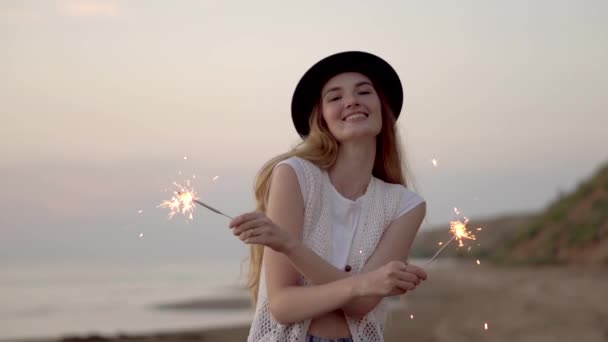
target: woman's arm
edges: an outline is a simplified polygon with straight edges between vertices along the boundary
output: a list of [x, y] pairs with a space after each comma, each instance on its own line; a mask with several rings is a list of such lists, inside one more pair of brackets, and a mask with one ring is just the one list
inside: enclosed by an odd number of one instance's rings
[[[320, 290], [313, 293], [297, 286], [297, 280], [300, 274], [310, 279], [313, 284], [321, 285], [348, 279], [362, 283], [360, 277], [350, 277], [350, 273], [337, 269], [301, 243], [304, 218], [304, 203], [295, 172], [289, 167], [281, 165], [273, 173], [265, 218], [260, 218], [258, 213], [245, 214], [236, 218], [231, 224], [235, 234], [248, 243], [259, 243], [273, 248], [265, 248], [265, 263], [268, 294], [273, 314], [281, 316], [287, 311], [281, 309], [285, 304], [293, 316], [301, 317], [298, 312], [303, 314], [313, 312], [320, 314], [342, 308], [349, 316], [362, 316], [372, 309], [384, 295], [372, 296], [363, 296], [370, 291], [354, 291], [347, 285], [346, 297], [332, 297], [344, 305], [334, 307], [338, 302], [330, 301], [322, 303], [313, 302], [321, 296], [332, 293], [334, 286], [344, 289], [340, 284], [313, 288]], [[393, 229], [394, 223], [386, 231], [376, 251], [364, 268], [364, 272], [374, 270], [393, 260], [405, 260], [410, 246], [404, 249], [403, 243], [404, 239], [400, 234], [388, 234], [389, 231], [400, 231], [404, 229]], [[400, 282], [402, 289], [412, 288], [409, 285], [391, 278], [399, 277], [417, 283], [418, 277], [411, 274], [406, 274], [394, 267], [387, 267], [387, 272], [372, 279], [379, 280], [386, 280], [390, 283]], [[382, 252], [390, 239], [397, 239], [402, 242], [393, 244], [404, 256], [396, 255], [394, 259]], [[413, 214], [409, 213], [395, 222], [402, 222], [408, 214], [411, 222]], [[286, 294], [297, 296], [297, 300], [293, 297], [288, 298]], [[304, 304], [304, 308], [299, 308], [298, 302]], [[284, 321], [283, 317], [277, 317], [278, 321]], [[404, 293], [403, 289], [393, 294]], [[270, 218], [271, 224], [266, 222]], [[287, 245], [282, 241], [288, 241]]]
[[313, 318], [341, 308], [355, 297], [355, 278], [346, 278], [320, 285], [305, 287], [296, 285], [296, 280], [299, 275], [293, 268], [283, 254], [276, 252], [269, 248], [265, 248], [265, 253], [266, 279], [270, 310], [275, 320], [283, 324], [287, 324]]
[[[304, 223], [303, 211], [296, 208], [304, 208], [303, 198], [298, 186], [298, 180], [293, 168], [278, 166], [273, 176], [268, 208], [267, 216], [279, 226], [298, 236], [284, 252], [293, 268], [317, 285], [329, 283], [334, 281], [351, 277], [350, 273], [335, 267], [304, 245], [301, 241], [302, 228]], [[423, 203], [394, 221], [385, 231], [376, 249], [362, 270], [362, 274], [377, 269], [393, 260], [406, 261], [412, 244], [426, 212], [426, 205]], [[383, 297], [379, 296], [354, 296], [342, 308], [346, 315], [357, 317], [363, 316], [373, 309]], [[288, 207], [281, 211], [283, 205]]]
[[[326, 281], [315, 286], [309, 287], [298, 286], [297, 282], [300, 274], [286, 255], [271, 248], [265, 247], [264, 253], [265, 273], [270, 309], [275, 319], [283, 324], [309, 319], [333, 311], [342, 307], [352, 299], [354, 294], [354, 281], [345, 277], [335, 277], [323, 276]], [[266, 216], [277, 225], [287, 232], [292, 238], [286, 240], [299, 244], [302, 239], [304, 216], [304, 209], [303, 199], [295, 173], [291, 168], [281, 164], [274, 170], [269, 191], [266, 212]], [[317, 256], [316, 262], [329, 273], [332, 266]], [[292, 247], [287, 245], [287, 249]]]
[[[423, 203], [394, 221], [386, 229], [375, 251], [362, 269], [361, 274], [378, 269], [393, 260], [406, 261], [412, 244], [425, 214], [426, 205]], [[295, 268], [315, 284], [323, 284], [348, 277], [350, 274], [334, 267], [300, 242], [297, 242], [287, 249], [286, 254]], [[354, 317], [362, 317], [374, 308], [384, 296], [355, 296], [342, 308], [345, 314]], [[422, 278], [426, 278], [426, 274], [418, 274]], [[401, 294], [406, 291], [396, 291], [396, 294]]]
[[[361, 271], [362, 274], [376, 270], [393, 261], [406, 262], [413, 242], [426, 213], [426, 203], [422, 203], [410, 211], [393, 221], [385, 230], [378, 244], [376, 249]], [[348, 312], [344, 313], [353, 317], [361, 317], [365, 315], [375, 307], [384, 296], [367, 296], [365, 297], [358, 297], [355, 301], [351, 301]], [[414, 279], [416, 286], [421, 280], [425, 280], [427, 276], [423, 270], [413, 265], [408, 265], [409, 272], [415, 274], [416, 279]], [[396, 289], [395, 295], [404, 293], [407, 291], [400, 291]]]

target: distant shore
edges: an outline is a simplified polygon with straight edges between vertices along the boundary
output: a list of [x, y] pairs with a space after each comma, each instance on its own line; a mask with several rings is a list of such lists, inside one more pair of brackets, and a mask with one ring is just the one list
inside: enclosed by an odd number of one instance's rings
[[[553, 267], [534, 268], [530, 267], [501, 268], [469, 261], [446, 261], [439, 264], [434, 264], [428, 269], [429, 279], [413, 292], [404, 296], [394, 312], [389, 316], [385, 336], [386, 342], [395, 342], [407, 340], [421, 342], [457, 341], [533, 341], [537, 342], [570, 341], [608, 341], [608, 270], [601, 268]], [[150, 342], [207, 341], [228, 342], [245, 341], [249, 330], [248, 324], [227, 327], [173, 331], [145, 334], [69, 336], [59, 339], [27, 340], [31, 342], [93, 342], [98, 341], [127, 342], [146, 341]], [[205, 303], [181, 303], [182, 309], [192, 309]], [[243, 305], [242, 301], [237, 303], [232, 300], [231, 305]], [[213, 306], [222, 306], [221, 302], [214, 302]]]

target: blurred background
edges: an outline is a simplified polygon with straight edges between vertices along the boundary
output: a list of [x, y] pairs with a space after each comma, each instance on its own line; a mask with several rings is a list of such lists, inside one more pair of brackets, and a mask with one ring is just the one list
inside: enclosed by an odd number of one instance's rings
[[460, 248], [454, 243], [429, 268], [428, 284], [403, 297], [389, 323], [386, 339], [395, 342], [413, 336], [418, 341], [525, 341], [608, 340], [607, 275], [608, 241], [608, 3], [601, 1], [484, 1], [434, 2], [392, 1], [310, 1], [295, 4], [282, 1], [134, 1], [88, 0], [30, 1], [4, 0], [0, 6], [0, 340], [154, 339], [243, 341], [251, 318], [246, 295], [240, 288], [244, 278], [247, 248], [229, 232], [226, 218], [196, 207], [191, 220], [180, 214], [169, 220], [167, 210], [157, 206], [176, 190], [173, 183], [189, 180], [202, 200], [233, 216], [254, 209], [252, 186], [257, 170], [270, 158], [293, 147], [299, 140], [290, 118], [291, 93], [302, 74], [320, 58], [345, 50], [363, 50], [382, 56], [398, 71], [405, 88], [405, 105], [398, 124], [408, 164], [408, 186], [426, 199], [428, 211], [411, 256], [423, 263], [449, 239], [449, 221], [468, 219], [478, 239]]

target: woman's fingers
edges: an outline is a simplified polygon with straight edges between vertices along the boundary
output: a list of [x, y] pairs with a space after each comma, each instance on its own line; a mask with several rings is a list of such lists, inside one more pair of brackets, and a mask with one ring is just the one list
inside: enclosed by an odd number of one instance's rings
[[406, 271], [414, 274], [420, 278], [421, 279], [426, 280], [427, 278], [427, 273], [421, 268], [417, 266], [410, 264], [408, 264], [406, 268]]
[[257, 218], [262, 214], [258, 212], [250, 212], [238, 216], [232, 219], [229, 224], [229, 228], [234, 228], [248, 221], [250, 221]]
[[244, 241], [249, 238], [255, 237], [263, 235], [269, 235], [267, 234], [266, 234], [268, 230], [265, 226], [261, 225], [261, 226], [254, 227], [245, 231], [241, 233], [238, 237], [240, 240]]
[[267, 246], [272, 248], [271, 244], [269, 241], [268, 237], [261, 235], [257, 235], [249, 237], [245, 239], [243, 239], [243, 242], [247, 244], [253, 245], [254, 244]]
[[415, 274], [410, 272], [404, 271], [398, 273], [397, 272], [398, 280], [402, 281], [406, 281], [417, 285], [418, 284], [420, 283], [420, 278]]
[[260, 230], [262, 229], [260, 228], [256, 227], [245, 231], [238, 236], [240, 240], [245, 241], [250, 238], [259, 236], [262, 234]]
[[263, 245], [271, 248], [276, 251], [281, 252], [284, 250], [289, 239], [285, 235], [278, 226], [275, 225], [265, 214], [258, 212], [253, 212], [241, 215], [233, 219], [229, 225], [234, 235], [247, 244], [254, 244]]
[[396, 287], [400, 289], [405, 292], [408, 291], [415, 289], [416, 285], [415, 283], [408, 281], [399, 279], [399, 280], [396, 281]]
[[265, 224], [267, 221], [263, 218], [256, 218], [249, 221], [247, 221], [233, 228], [233, 234], [237, 236], [238, 236], [247, 231]]

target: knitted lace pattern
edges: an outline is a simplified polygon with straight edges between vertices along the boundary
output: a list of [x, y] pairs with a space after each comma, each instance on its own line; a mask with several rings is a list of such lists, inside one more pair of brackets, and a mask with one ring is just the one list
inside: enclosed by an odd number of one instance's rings
[[[400, 184], [389, 184], [372, 176], [363, 200], [361, 213], [350, 250], [348, 260], [352, 274], [360, 273], [367, 260], [373, 253], [385, 229], [397, 213], [399, 202], [405, 200], [408, 190]], [[299, 181], [307, 193], [302, 194], [305, 201], [303, 243], [314, 252], [326, 260], [328, 259], [331, 238], [330, 234], [329, 211], [331, 207], [331, 191], [325, 185], [323, 171], [309, 161], [293, 156], [298, 167], [295, 171]], [[250, 332], [247, 342], [304, 342], [311, 320], [287, 324], [280, 324], [273, 318], [269, 306], [263, 266], [261, 272], [258, 299]], [[387, 311], [387, 300], [385, 297], [377, 306], [361, 319], [355, 319], [345, 316], [354, 342], [382, 342], [384, 325]], [[297, 283], [301, 286], [312, 286], [311, 282], [301, 275]]]

